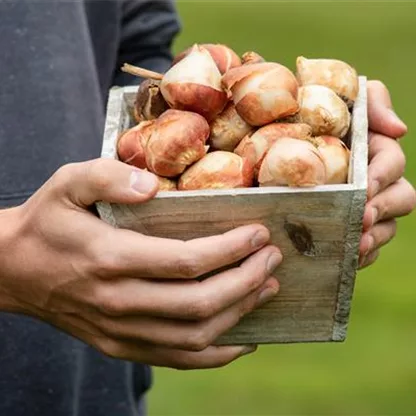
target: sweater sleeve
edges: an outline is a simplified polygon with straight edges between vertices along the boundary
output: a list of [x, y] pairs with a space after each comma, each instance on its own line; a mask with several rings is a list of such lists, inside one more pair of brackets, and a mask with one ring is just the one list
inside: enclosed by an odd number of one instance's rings
[[[173, 57], [171, 49], [175, 36], [179, 33], [181, 26], [174, 2], [173, 0], [123, 0], [122, 5], [120, 39], [120, 44], [118, 56], [117, 68], [120, 68], [124, 62], [139, 66], [159, 72], [165, 72], [170, 65]], [[114, 85], [121, 85], [138, 84], [143, 80], [122, 72], [118, 69], [114, 75]]]

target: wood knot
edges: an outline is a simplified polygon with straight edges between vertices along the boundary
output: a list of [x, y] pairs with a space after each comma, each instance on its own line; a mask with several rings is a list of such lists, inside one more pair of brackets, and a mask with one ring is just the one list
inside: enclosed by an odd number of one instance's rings
[[311, 232], [304, 224], [300, 223], [296, 223], [285, 220], [284, 228], [288, 235], [294, 246], [300, 254], [311, 257], [316, 256], [316, 249], [313, 240]]

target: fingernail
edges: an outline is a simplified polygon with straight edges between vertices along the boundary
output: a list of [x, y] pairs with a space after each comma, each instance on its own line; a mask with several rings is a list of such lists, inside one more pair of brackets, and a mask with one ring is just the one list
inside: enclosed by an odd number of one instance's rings
[[256, 232], [251, 241], [252, 247], [255, 248], [260, 248], [262, 247], [269, 241], [270, 237], [269, 233], [265, 230], [261, 230], [261, 231]]
[[132, 189], [141, 194], [147, 194], [153, 191], [158, 184], [157, 179], [154, 175], [149, 172], [142, 170], [135, 170], [131, 173], [130, 180], [130, 185]]
[[367, 259], [367, 257], [366, 256], [362, 256], [359, 262], [359, 268], [362, 268], [365, 263]]
[[257, 307], [261, 306], [268, 302], [276, 296], [278, 292], [278, 288], [274, 288], [268, 287], [262, 291], [258, 297], [256, 304], [256, 308]]
[[371, 183], [370, 188], [370, 199], [375, 197], [378, 193], [380, 188], [380, 185], [378, 181], [377, 180], [373, 180]]
[[401, 120], [393, 109], [389, 109], [389, 111], [392, 115], [395, 121], [398, 125], [401, 128], [407, 130], [407, 125]]
[[373, 207], [371, 211], [372, 213], [372, 226], [374, 226], [377, 222], [378, 216], [378, 212], [377, 208]]
[[276, 253], [273, 253], [268, 257], [266, 267], [268, 274], [272, 275], [276, 268], [278, 267], [282, 260], [282, 256]]
[[373, 236], [369, 235], [367, 239], [368, 243], [368, 247], [365, 252], [364, 255], [365, 258], [373, 249], [374, 247], [374, 240]]
[[256, 351], [257, 349], [257, 345], [247, 345], [242, 348], [240, 355], [241, 356], [247, 355]]

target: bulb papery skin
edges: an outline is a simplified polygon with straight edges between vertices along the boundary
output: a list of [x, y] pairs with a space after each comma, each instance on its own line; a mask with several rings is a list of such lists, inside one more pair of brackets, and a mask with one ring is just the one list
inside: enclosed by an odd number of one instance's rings
[[251, 187], [253, 183], [253, 168], [249, 161], [233, 153], [224, 151], [215, 151], [209, 153], [200, 160], [186, 170], [179, 179], [178, 186], [179, 190], [216, 189], [228, 189], [246, 187]]
[[231, 95], [233, 101], [239, 114], [248, 124], [258, 127], [266, 125], [279, 119], [297, 113], [299, 106], [297, 101], [298, 87], [298, 83], [294, 74], [286, 67], [277, 63], [263, 62], [264, 63], [246, 64], [240, 67], [232, 69], [225, 74], [222, 79], [222, 83], [225, 88]]
[[224, 90], [221, 83], [221, 75], [216, 65], [209, 52], [204, 48], [194, 44], [190, 53], [168, 70], [164, 75], [160, 85], [160, 89], [164, 98], [171, 108], [181, 110], [194, 112], [200, 114], [208, 121], [212, 121], [216, 116], [222, 112], [228, 101], [227, 93]]
[[326, 167], [326, 184], [347, 184], [350, 158], [350, 151], [343, 141], [333, 136], [322, 136], [320, 137], [315, 137], [314, 140], [323, 159]]
[[212, 148], [216, 150], [223, 150], [232, 152], [235, 148], [246, 135], [253, 130], [253, 127], [244, 121], [239, 115], [233, 103], [229, 103], [225, 109], [210, 125], [211, 132], [209, 142]]
[[359, 80], [357, 72], [352, 66], [343, 61], [334, 59], [308, 59], [301, 56], [296, 59], [296, 65], [297, 71], [296, 76], [301, 86], [312, 85], [320, 85], [325, 86], [331, 89], [341, 97], [347, 104], [350, 109], [352, 107], [357, 97], [359, 89]]
[[258, 182], [261, 187], [272, 186], [307, 187], [312, 187], [322, 185], [326, 182], [326, 169], [322, 157], [316, 147], [310, 141], [286, 137], [277, 139], [264, 158], [259, 171]]
[[160, 81], [148, 79], [142, 82], [139, 87], [136, 96], [134, 104], [134, 117], [136, 122], [138, 122], [156, 119], [158, 117], [169, 108], [160, 91]]
[[198, 114], [184, 111], [170, 109], [163, 113], [159, 118], [155, 120], [151, 129], [145, 148], [146, 163], [149, 170], [157, 175], [165, 177], [174, 177], [181, 174], [186, 168], [200, 159], [206, 154], [207, 150], [206, 142], [209, 136], [209, 126], [206, 120]]
[[[223, 74], [228, 71], [228, 70], [242, 65], [241, 59], [234, 50], [227, 46], [222, 44], [211, 44], [200, 44], [199, 46], [206, 49], [210, 54], [216, 65], [220, 73]], [[174, 65], [179, 62], [188, 55], [192, 51], [192, 47], [190, 47], [178, 54], [173, 60], [172, 65]]]
[[245, 65], [250, 64], [261, 63], [266, 61], [262, 56], [257, 53], [253, 51], [246, 51], [242, 56], [242, 64]]
[[327, 135], [342, 138], [346, 135], [350, 126], [351, 118], [347, 105], [337, 94], [328, 87], [317, 85], [308, 85], [299, 88], [298, 98], [299, 106], [299, 110], [297, 117], [297, 121], [310, 125], [312, 129], [312, 135], [315, 136]]
[[311, 137], [311, 127], [308, 125], [300, 123], [271, 123], [244, 137], [240, 144], [235, 148], [234, 152], [242, 157], [247, 158], [254, 166], [254, 173], [256, 179], [261, 165], [261, 164], [266, 154], [271, 147], [279, 138], [286, 137], [305, 139]]
[[159, 187], [158, 192], [167, 191], [177, 191], [177, 182], [171, 179], [159, 176], [158, 175]]
[[141, 169], [147, 168], [145, 153], [145, 148], [149, 135], [150, 129], [153, 124], [153, 121], [143, 121], [137, 125], [123, 132], [119, 137], [117, 141], [117, 154], [121, 162], [123, 162]]

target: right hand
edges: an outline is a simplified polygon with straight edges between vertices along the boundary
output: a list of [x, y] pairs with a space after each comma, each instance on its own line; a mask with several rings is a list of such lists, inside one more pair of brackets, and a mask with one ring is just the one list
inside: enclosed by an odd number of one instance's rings
[[[0, 212], [0, 223], [3, 231], [0, 248], [0, 309], [30, 315], [41, 319], [82, 340], [109, 356], [154, 365], [185, 369], [219, 367], [255, 349], [251, 346], [213, 346], [214, 341], [222, 334], [237, 324], [241, 317], [273, 297], [278, 292], [278, 284], [272, 273], [281, 261], [280, 251], [269, 244], [270, 235], [267, 229], [261, 225], [244, 226], [220, 235], [186, 241], [156, 238], [131, 231], [112, 227], [95, 216], [89, 209], [98, 200], [117, 203], [138, 203], [147, 201], [157, 193], [158, 183], [155, 176], [117, 161], [98, 159], [87, 162], [67, 165], [59, 169], [24, 205]], [[194, 278], [244, 259], [241, 265], [219, 273], [201, 282]]]

